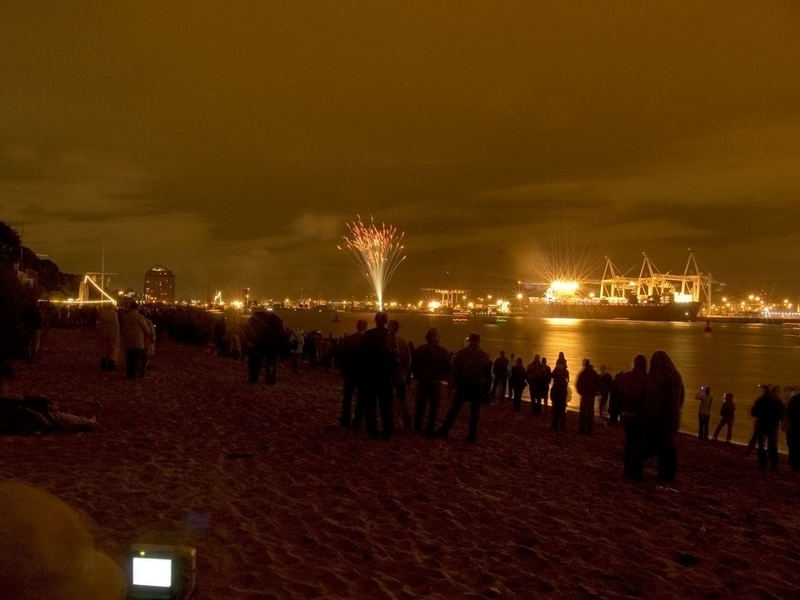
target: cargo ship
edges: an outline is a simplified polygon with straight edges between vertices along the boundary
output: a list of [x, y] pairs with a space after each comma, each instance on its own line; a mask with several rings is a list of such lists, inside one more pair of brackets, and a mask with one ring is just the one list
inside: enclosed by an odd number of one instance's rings
[[701, 273], [690, 248], [686, 267], [682, 276], [660, 272], [652, 263], [645, 253], [638, 277], [623, 276], [610, 259], [606, 258], [606, 267], [600, 280], [579, 282], [574, 280], [558, 279], [547, 284], [543, 294], [529, 295], [521, 312], [528, 316], [550, 318], [657, 321], [696, 321], [703, 305], [701, 298], [709, 299], [711, 278]]
[[596, 280], [571, 278], [557, 275], [548, 281], [532, 282], [519, 281], [515, 299], [499, 299], [489, 303], [480, 298], [481, 304], [469, 302], [462, 306], [468, 290], [456, 289], [423, 288], [427, 291], [433, 292], [441, 297], [432, 308], [434, 312], [443, 312], [453, 315], [453, 322], [468, 321], [472, 316], [491, 324], [502, 324], [511, 316], [546, 318], [682, 322], [698, 320], [702, 307], [710, 303], [711, 277], [700, 272], [691, 250], [682, 276], [658, 270], [645, 253], [638, 277], [622, 273], [607, 256], [606, 265], [601, 278]]
[[662, 321], [696, 321], [703, 303], [697, 301], [679, 302], [648, 303], [612, 302], [592, 299], [584, 301], [579, 299], [573, 300], [562, 300], [531, 302], [519, 314], [526, 316], [548, 318], [591, 319], [619, 320]]

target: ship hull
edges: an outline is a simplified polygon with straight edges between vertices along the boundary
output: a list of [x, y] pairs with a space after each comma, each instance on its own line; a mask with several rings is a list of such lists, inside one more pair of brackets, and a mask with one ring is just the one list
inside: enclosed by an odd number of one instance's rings
[[533, 317], [553, 318], [616, 320], [660, 321], [664, 322], [677, 321], [696, 321], [701, 307], [701, 302], [675, 303], [653, 305], [555, 302], [543, 302], [536, 304], [532, 304], [522, 314]]

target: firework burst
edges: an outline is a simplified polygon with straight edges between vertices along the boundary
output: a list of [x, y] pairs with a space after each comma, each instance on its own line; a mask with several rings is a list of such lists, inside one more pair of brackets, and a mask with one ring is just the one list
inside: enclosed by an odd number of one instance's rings
[[357, 220], [347, 223], [348, 234], [343, 237], [344, 242], [336, 248], [347, 253], [368, 281], [376, 294], [379, 308], [383, 310], [383, 298], [386, 287], [399, 264], [405, 260], [403, 240], [404, 232], [398, 232], [394, 226], [382, 224], [378, 227], [371, 216], [369, 224], [362, 223], [361, 217], [357, 215]]

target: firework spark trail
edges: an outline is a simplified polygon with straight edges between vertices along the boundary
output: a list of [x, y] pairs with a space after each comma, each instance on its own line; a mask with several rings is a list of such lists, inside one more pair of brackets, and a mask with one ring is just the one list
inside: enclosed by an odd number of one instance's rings
[[376, 225], [371, 217], [368, 226], [362, 222], [361, 217], [357, 214], [357, 220], [346, 224], [350, 234], [344, 236], [344, 246], [337, 246], [338, 250], [347, 251], [353, 261], [371, 285], [377, 297], [379, 308], [383, 310], [383, 297], [387, 285], [399, 264], [405, 260], [405, 255], [401, 255], [404, 249], [402, 242], [404, 236], [403, 232], [398, 233], [395, 227], [381, 223], [380, 227]]

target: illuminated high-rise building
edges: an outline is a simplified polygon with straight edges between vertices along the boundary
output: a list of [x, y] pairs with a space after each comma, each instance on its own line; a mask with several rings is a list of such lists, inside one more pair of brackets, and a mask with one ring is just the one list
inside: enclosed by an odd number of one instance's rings
[[172, 271], [163, 265], [155, 265], [145, 274], [144, 293], [144, 298], [146, 302], [153, 302], [174, 303], [175, 299], [175, 277]]

